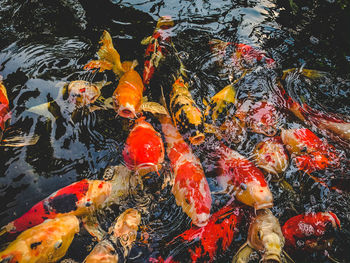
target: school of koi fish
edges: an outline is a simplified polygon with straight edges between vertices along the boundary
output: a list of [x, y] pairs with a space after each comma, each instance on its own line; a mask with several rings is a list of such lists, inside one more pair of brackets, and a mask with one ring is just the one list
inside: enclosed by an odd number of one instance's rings
[[[257, 258], [262, 262], [295, 262], [294, 257], [303, 253], [316, 252], [322, 253], [332, 249], [332, 244], [341, 228], [341, 223], [334, 211], [323, 211], [299, 214], [290, 218], [282, 225], [273, 210], [274, 196], [270, 186], [270, 182], [278, 182], [279, 186], [287, 191], [294, 191], [284, 178], [285, 172], [291, 165], [322, 186], [332, 191], [342, 192], [341, 187], [331, 185], [315, 173], [329, 169], [337, 169], [346, 162], [346, 155], [350, 145], [350, 122], [347, 117], [319, 111], [292, 98], [284, 87], [297, 78], [316, 79], [322, 77], [322, 72], [308, 69], [288, 69], [263, 91], [254, 85], [254, 76], [258, 70], [273, 73], [277, 63], [264, 52], [244, 44], [213, 40], [208, 43], [219, 67], [229, 67], [233, 74], [232, 82], [207, 101], [203, 101], [205, 112], [198, 106], [192, 96], [186, 69], [171, 39], [171, 33], [174, 23], [171, 17], [164, 16], [159, 19], [152, 35], [142, 41], [146, 48], [142, 75], [137, 71], [138, 61], [122, 61], [109, 32], [103, 31], [96, 60], [92, 60], [85, 65], [84, 70], [113, 71], [118, 81], [111, 99], [106, 99], [103, 107], [107, 110], [111, 109], [131, 127], [122, 152], [124, 165], [106, 168], [104, 180], [82, 180], [61, 188], [33, 206], [30, 210], [0, 229], [0, 238], [9, 238], [13, 241], [0, 253], [0, 263], [29, 262], [56, 262], [64, 257], [81, 225], [98, 242], [86, 257], [84, 262], [126, 262], [135, 241], [141, 237], [142, 213], [132, 206], [117, 217], [107, 231], [101, 227], [95, 213], [127, 199], [130, 189], [135, 189], [148, 176], [158, 176], [170, 169], [170, 179], [163, 184], [169, 184], [176, 203], [191, 220], [191, 227], [172, 239], [167, 245], [186, 244], [171, 253], [148, 258], [149, 262], [214, 262], [219, 254], [234, 246], [233, 262], [249, 262]], [[74, 109], [93, 106], [101, 95], [101, 89], [107, 83], [93, 83], [82, 80], [75, 80], [61, 88], [62, 96], [67, 98], [67, 112], [74, 115]], [[2, 146], [25, 146], [35, 144], [39, 139], [35, 136], [8, 140], [2, 136], [8, 127], [11, 112], [5, 86], [0, 81], [0, 125]], [[213, 199], [200, 156], [195, 155], [198, 148], [202, 149], [208, 160], [213, 163], [216, 183], [223, 193], [229, 196], [229, 200], [215, 211], [212, 206]], [[154, 78], [168, 59], [175, 59], [180, 67], [171, 74], [172, 84], [168, 87], [159, 84]], [[239, 143], [250, 134], [259, 134], [264, 137], [252, 148], [252, 156], [244, 156], [239, 150]], [[155, 88], [161, 93], [159, 101], [150, 101], [144, 94]], [[246, 243], [238, 247], [234, 239], [243, 230], [248, 231]], [[301, 125], [291, 127], [284, 123], [286, 116], [297, 119]], [[250, 90], [252, 95], [244, 96], [238, 92], [243, 87]], [[39, 107], [54, 107], [54, 101]], [[33, 107], [30, 112], [41, 112], [38, 107]], [[249, 225], [249, 229], [243, 228], [244, 224]], [[329, 254], [329, 260], [336, 262]]]

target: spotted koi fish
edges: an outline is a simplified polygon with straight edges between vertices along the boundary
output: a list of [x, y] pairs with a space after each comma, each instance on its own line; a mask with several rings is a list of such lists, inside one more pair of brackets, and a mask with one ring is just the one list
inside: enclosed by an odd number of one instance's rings
[[105, 30], [99, 43], [103, 43], [97, 54], [100, 60], [94, 60], [85, 65], [84, 69], [90, 69], [99, 68], [100, 72], [106, 70], [111, 70], [119, 77], [120, 77], [118, 85], [113, 94], [114, 109], [121, 117], [128, 118], [135, 118], [140, 111], [140, 107], [142, 102], [144, 87], [142, 79], [140, 75], [133, 69], [137, 66], [137, 62], [133, 62], [127, 61], [121, 62], [119, 54], [113, 45], [111, 35]]
[[282, 140], [290, 154], [293, 154], [296, 162], [296, 165], [299, 169], [309, 173], [320, 170], [323, 170], [329, 167], [338, 167], [340, 164], [340, 158], [335, 147], [322, 140], [315, 134], [310, 130], [306, 128], [301, 128], [299, 129], [282, 129], [281, 136]]
[[253, 207], [257, 210], [265, 208], [271, 208], [273, 205], [273, 197], [262, 172], [249, 160], [237, 152], [222, 144], [215, 153], [218, 157], [218, 175], [217, 179], [219, 184], [224, 190], [233, 195], [239, 201], [245, 204]]
[[341, 228], [340, 221], [334, 213], [330, 212], [319, 212], [315, 213], [313, 212], [295, 216], [286, 221], [282, 228], [282, 231], [286, 241], [286, 247], [292, 251], [298, 250], [309, 251], [322, 250], [326, 249], [330, 247], [334, 238], [334, 231]]
[[79, 221], [74, 215], [68, 215], [57, 218], [44, 220], [44, 222], [27, 230], [22, 233], [4, 250], [0, 254], [0, 263], [11, 263], [22, 262], [35, 263], [46, 262], [51, 263], [56, 262], [65, 255], [73, 239], [75, 234], [79, 232]]
[[164, 160], [164, 145], [160, 134], [154, 130], [151, 124], [146, 121], [144, 117], [140, 117], [135, 121], [135, 125], [130, 132], [128, 137], [123, 151], [123, 155], [124, 161], [127, 167], [140, 173], [145, 174], [150, 171], [159, 170], [161, 167]]
[[212, 200], [209, 186], [207, 181], [200, 161], [193, 153], [190, 146], [185, 141], [174, 125], [165, 107], [155, 102], [143, 104], [143, 111], [147, 111], [152, 113], [157, 116], [160, 122], [167, 146], [166, 150], [174, 176], [174, 184], [172, 189], [177, 205], [182, 207], [183, 211], [191, 218], [194, 225], [199, 226], [203, 226], [207, 224], [209, 219]]
[[165, 58], [167, 51], [168, 53], [168, 48], [171, 44], [171, 39], [169, 29], [174, 26], [174, 23], [170, 16], [161, 16], [158, 20], [156, 27], [152, 35], [142, 40], [141, 44], [147, 45], [145, 53], [145, 58], [143, 76], [143, 82], [145, 86], [148, 86], [153, 75], [160, 62]]
[[20, 217], [9, 223], [1, 229], [1, 234], [9, 233], [14, 234], [19, 233], [27, 229], [42, 223], [47, 219], [51, 219], [67, 215], [74, 215], [84, 219], [86, 229], [94, 236], [98, 234], [89, 224], [93, 225], [93, 222], [88, 220], [89, 219], [91, 214], [98, 209], [101, 209], [113, 203], [117, 203], [121, 198], [129, 193], [131, 173], [124, 167], [116, 166], [112, 172], [114, 177], [111, 181], [97, 180], [90, 180], [84, 179], [62, 188], [36, 204], [28, 211]]
[[295, 263], [283, 249], [285, 241], [278, 219], [272, 214], [271, 210], [267, 209], [262, 209], [257, 211], [257, 215], [252, 218], [249, 226], [247, 242], [241, 246], [234, 257], [232, 263], [249, 263], [251, 254], [255, 251], [259, 252], [261, 255], [261, 262], [266, 263], [272, 262], [281, 263], [283, 262], [288, 263]]
[[[211, 216], [208, 224], [202, 227], [198, 227], [194, 226], [183, 233], [176, 237], [169, 243], [167, 247], [175, 243], [177, 254], [173, 253], [165, 259], [161, 258], [149, 260], [150, 262], [167, 263], [172, 263], [183, 262], [183, 258], [190, 258], [192, 262], [213, 262], [219, 254], [226, 251], [230, 247], [237, 232], [238, 226], [241, 222], [244, 216], [245, 210], [240, 205], [234, 204], [236, 205], [225, 206]], [[179, 249], [180, 246], [183, 249]]]
[[271, 137], [263, 140], [256, 145], [253, 151], [253, 156], [255, 164], [264, 171], [277, 177], [284, 172], [287, 168], [289, 164], [289, 158], [280, 136], [274, 136], [276, 137]]
[[120, 257], [123, 259], [127, 258], [129, 252], [132, 246], [136, 239], [138, 227], [141, 222], [141, 216], [139, 212], [135, 209], [130, 208], [123, 212], [116, 220], [113, 226], [110, 228], [106, 237], [96, 245], [89, 255], [85, 258], [84, 263], [98, 263], [102, 262], [107, 263], [116, 263], [120, 261]]
[[184, 81], [182, 77], [177, 78], [172, 87], [172, 90], [170, 94], [170, 102], [169, 106], [171, 115], [176, 126], [185, 139], [189, 139], [190, 143], [194, 145], [199, 145], [203, 142], [205, 137], [204, 133], [204, 129], [203, 116], [200, 110], [195, 103], [188, 89], [188, 85]]
[[235, 117], [236, 106], [237, 102], [235, 98], [236, 94], [235, 90], [232, 85], [228, 85], [212, 97], [206, 108], [205, 115], [205, 129], [207, 133], [214, 133], [219, 140], [223, 140], [229, 143], [237, 143], [241, 141], [245, 138], [246, 134], [245, 130], [244, 125], [239, 119]]

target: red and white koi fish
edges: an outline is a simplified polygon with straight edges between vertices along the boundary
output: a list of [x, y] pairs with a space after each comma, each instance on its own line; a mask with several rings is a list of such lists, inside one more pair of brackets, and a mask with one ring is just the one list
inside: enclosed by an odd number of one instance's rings
[[267, 138], [258, 143], [255, 147], [253, 151], [253, 156], [255, 164], [260, 168], [266, 172], [273, 175], [273, 176], [277, 176], [283, 173], [287, 168], [289, 164], [289, 158], [280, 136], [274, 136], [276, 137]]
[[105, 30], [100, 42], [102, 45], [98, 52], [99, 60], [90, 61], [84, 68], [89, 69], [100, 68], [100, 72], [106, 70], [112, 70], [116, 75], [120, 77], [118, 85], [113, 94], [114, 109], [121, 117], [130, 118], [135, 118], [140, 111], [140, 107], [142, 102], [144, 87], [141, 76], [133, 69], [137, 66], [137, 63], [128, 61], [121, 62], [119, 54], [113, 45], [111, 35]]
[[255, 101], [248, 99], [238, 103], [237, 110], [235, 116], [239, 119], [244, 123], [246, 128], [251, 131], [257, 133], [263, 134], [267, 136], [275, 136], [277, 132], [278, 117], [278, 113], [276, 109], [270, 102], [266, 101]]
[[217, 179], [219, 184], [226, 191], [233, 194], [237, 200], [245, 204], [253, 207], [257, 210], [265, 208], [271, 208], [273, 205], [273, 197], [263, 174], [252, 162], [237, 152], [222, 144], [221, 144], [219, 149], [215, 152], [219, 158], [218, 163], [219, 173]]
[[148, 173], [149, 171], [158, 170], [160, 169], [164, 160], [164, 145], [160, 134], [154, 130], [151, 124], [146, 121], [144, 116], [135, 121], [135, 125], [130, 132], [128, 137], [123, 151], [123, 155], [124, 161], [127, 167], [138, 172], [142, 172], [142, 174]]
[[159, 65], [160, 61], [164, 59], [167, 52], [168, 52], [167, 48], [171, 45], [171, 39], [169, 29], [174, 26], [174, 23], [170, 16], [163, 16], [158, 19], [158, 21], [154, 31], [152, 35], [142, 40], [141, 44], [147, 45], [145, 53], [145, 58], [143, 76], [143, 82], [145, 86], [149, 85], [151, 79], [156, 69]]
[[286, 221], [282, 228], [282, 231], [286, 241], [285, 245], [288, 250], [293, 251], [298, 250], [309, 251], [322, 250], [330, 247], [334, 238], [334, 231], [341, 228], [340, 221], [334, 213], [330, 212], [313, 212], [295, 216]]
[[18, 262], [25, 263], [40, 263], [45, 262], [52, 263], [56, 262], [65, 255], [73, 239], [75, 234], [79, 232], [79, 221], [74, 215], [68, 215], [57, 218], [44, 220], [44, 222], [25, 231], [18, 236], [15, 241], [11, 242], [9, 246], [0, 253], [0, 262], [5, 263], [14, 263]]
[[[202, 227], [198, 227], [194, 226], [173, 239], [168, 245], [174, 244], [177, 245], [177, 250], [178, 254], [168, 256], [168, 258], [164, 259], [160, 257], [157, 259], [150, 259], [150, 262], [159, 263], [172, 263], [183, 262], [183, 258], [189, 258], [193, 262], [213, 262], [216, 258], [218, 254], [224, 252], [229, 248], [233, 241], [234, 237], [237, 232], [238, 226], [241, 222], [246, 211], [239, 205], [231, 206], [225, 206], [211, 216], [208, 224]], [[179, 248], [184, 244], [184, 249], [179, 250]], [[181, 246], [178, 246], [180, 242]]]
[[[295, 100], [288, 95], [280, 84], [279, 87], [278, 94], [281, 100], [281, 105], [287, 108], [298, 118], [311, 128], [319, 133], [329, 137], [333, 140], [340, 143], [348, 148], [350, 147], [350, 121], [348, 117], [342, 116], [338, 114], [322, 112], [312, 108], [305, 103], [300, 104]], [[290, 81], [289, 78], [295, 78], [297, 74], [301, 74], [306, 77], [312, 79], [318, 78], [322, 76], [323, 72], [313, 70], [305, 69], [288, 69], [290, 70], [285, 70], [283, 75], [282, 80]]]
[[116, 166], [113, 171], [114, 177], [112, 181], [96, 180], [90, 180], [84, 179], [62, 188], [36, 204], [28, 211], [20, 217], [9, 223], [0, 230], [0, 235], [7, 233], [15, 234], [42, 223], [47, 219], [51, 219], [67, 215], [74, 215], [85, 219], [86, 228], [91, 234], [95, 235], [94, 230], [89, 228], [89, 220], [92, 213], [98, 209], [104, 208], [112, 203], [117, 203], [121, 198], [129, 193], [131, 185], [130, 184], [131, 173], [126, 167]]
[[335, 167], [339, 166], [340, 162], [340, 158], [335, 147], [322, 140], [315, 134], [307, 128], [301, 128], [297, 129], [282, 129], [281, 136], [282, 140], [290, 154], [293, 154], [298, 168], [299, 169], [309, 173], [320, 170], [323, 170], [329, 167]]
[[[110, 227], [108, 233], [108, 237], [99, 242], [94, 248], [89, 255], [85, 258], [84, 263], [119, 263], [119, 257], [123, 256], [124, 259], [127, 258], [129, 252], [132, 246], [136, 239], [138, 227], [141, 222], [141, 215], [136, 209], [130, 208], [123, 212], [115, 221], [114, 225]], [[118, 248], [122, 250], [121, 255], [118, 254], [119, 251], [116, 251]]]
[[183, 211], [192, 219], [193, 224], [199, 226], [203, 226], [207, 224], [210, 216], [210, 212], [212, 201], [210, 189], [207, 181], [200, 161], [193, 153], [189, 145], [185, 141], [174, 125], [170, 116], [165, 107], [155, 102], [143, 103], [143, 111], [147, 111], [156, 115], [160, 122], [167, 146], [167, 153], [174, 176], [174, 184], [172, 189], [177, 205], [182, 207]]

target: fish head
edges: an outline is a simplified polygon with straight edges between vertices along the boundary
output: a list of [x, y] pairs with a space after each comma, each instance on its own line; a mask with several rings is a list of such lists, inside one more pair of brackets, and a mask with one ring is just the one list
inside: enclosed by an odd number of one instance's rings
[[253, 151], [254, 160], [256, 165], [268, 173], [272, 174], [277, 176], [285, 171], [288, 166], [289, 162], [289, 158], [287, 153], [281, 140], [280, 137], [271, 137], [273, 138], [268, 138], [258, 143], [255, 147]]
[[154, 130], [151, 124], [145, 121], [144, 117], [140, 117], [142, 118], [137, 119], [134, 126], [131, 131], [128, 137], [122, 154], [123, 154], [124, 162], [128, 168], [137, 171], [148, 170], [153, 168], [157, 170], [164, 161], [164, 146], [163, 141], [160, 134]]
[[68, 101], [75, 104], [77, 107], [81, 107], [94, 103], [101, 94], [100, 92], [100, 88], [93, 84], [87, 81], [79, 80], [75, 81], [73, 81], [69, 83], [67, 91], [68, 91]]
[[281, 255], [284, 244], [284, 239], [278, 219], [275, 217], [269, 209], [262, 209], [257, 212], [257, 216], [253, 219], [250, 225], [248, 232], [248, 242], [251, 247], [258, 251], [262, 254], [262, 262], [282, 262]]

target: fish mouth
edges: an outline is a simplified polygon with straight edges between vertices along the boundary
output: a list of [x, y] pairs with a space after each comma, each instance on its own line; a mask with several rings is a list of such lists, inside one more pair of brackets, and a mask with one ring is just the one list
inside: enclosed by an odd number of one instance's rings
[[255, 210], [257, 210], [271, 208], [273, 207], [273, 202], [268, 202], [264, 203], [255, 203], [254, 206]]
[[189, 138], [189, 142], [190, 141], [192, 145], [199, 145], [203, 143], [205, 138], [205, 135], [202, 133], [200, 133], [196, 135]]
[[282, 261], [280, 255], [276, 254], [267, 254], [267, 255], [265, 254], [262, 258], [261, 262], [266, 263], [281, 263]]
[[122, 117], [132, 119], [136, 118], [136, 113], [134, 108], [133, 107], [129, 107], [121, 106], [118, 111], [118, 115], [120, 115]]

